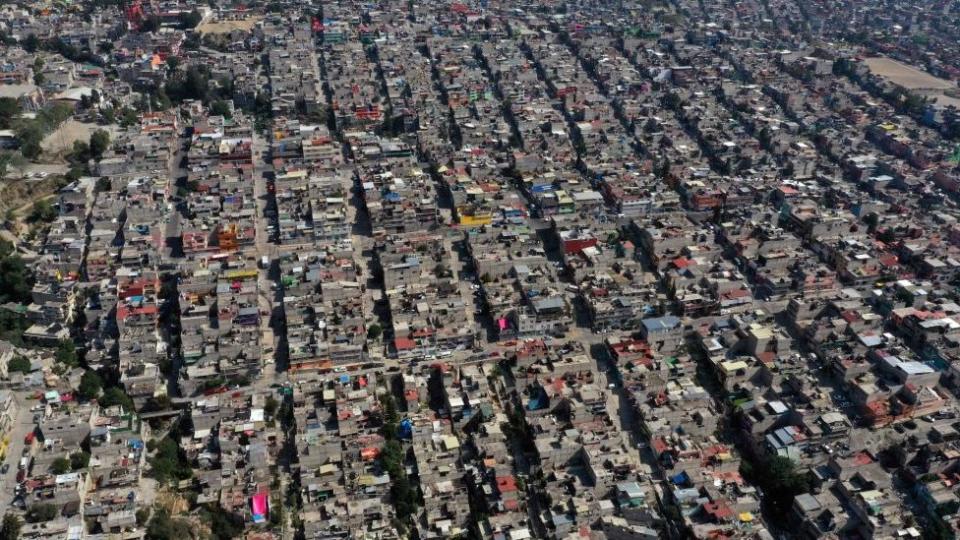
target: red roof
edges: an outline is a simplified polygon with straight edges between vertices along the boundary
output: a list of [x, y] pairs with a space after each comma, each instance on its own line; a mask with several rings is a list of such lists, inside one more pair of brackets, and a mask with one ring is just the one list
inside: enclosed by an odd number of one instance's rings
[[666, 452], [669, 448], [665, 440], [661, 437], [657, 437], [652, 441], [653, 449], [659, 454]]
[[504, 493], [517, 491], [517, 487], [516, 480], [512, 475], [508, 475], [504, 476], [497, 476], [496, 479], [497, 488], [500, 493]]
[[394, 346], [398, 351], [403, 350], [412, 350], [416, 345], [415, 341], [411, 339], [407, 338], [396, 338], [394, 341]]
[[718, 519], [724, 520], [732, 518], [734, 514], [733, 510], [728, 506], [726, 504], [714, 502], [708, 502], [703, 505], [704, 511]]
[[672, 261], [672, 263], [676, 268], [681, 269], [685, 268], [688, 266], [697, 264], [693, 260], [685, 257], [681, 257]]

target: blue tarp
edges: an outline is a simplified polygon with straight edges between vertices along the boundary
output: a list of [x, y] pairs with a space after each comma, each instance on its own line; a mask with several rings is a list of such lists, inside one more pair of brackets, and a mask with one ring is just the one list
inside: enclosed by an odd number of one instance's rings
[[398, 431], [398, 438], [403, 439], [412, 439], [412, 423], [410, 419], [406, 419], [401, 420], [400, 425]]
[[677, 485], [681, 485], [689, 483], [689, 477], [685, 471], [673, 476], [670, 480], [673, 484]]

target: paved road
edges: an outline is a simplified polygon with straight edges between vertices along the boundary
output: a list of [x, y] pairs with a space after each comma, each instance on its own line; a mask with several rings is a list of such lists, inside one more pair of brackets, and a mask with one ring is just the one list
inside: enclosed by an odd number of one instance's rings
[[18, 465], [24, 446], [24, 437], [34, 429], [33, 414], [29, 409], [36, 405], [39, 401], [24, 399], [31, 393], [25, 392], [16, 392], [16, 398], [20, 406], [18, 415], [9, 435], [9, 442], [4, 463], [9, 465], [9, 469], [6, 474], [0, 475], [0, 515], [5, 515], [12, 502], [15, 489], [17, 484], [16, 479]]

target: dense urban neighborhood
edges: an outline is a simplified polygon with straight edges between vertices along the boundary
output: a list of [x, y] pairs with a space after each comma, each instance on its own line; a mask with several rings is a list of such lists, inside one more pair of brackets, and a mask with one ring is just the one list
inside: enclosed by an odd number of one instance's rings
[[5, 0], [0, 12], [0, 539], [127, 540], [357, 540], [953, 539], [960, 527], [960, 0], [391, 0]]

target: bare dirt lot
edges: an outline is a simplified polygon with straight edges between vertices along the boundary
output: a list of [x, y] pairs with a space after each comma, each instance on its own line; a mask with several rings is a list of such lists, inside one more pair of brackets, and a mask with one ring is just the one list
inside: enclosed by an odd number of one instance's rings
[[41, 146], [45, 154], [44, 159], [56, 158], [62, 158], [72, 150], [73, 144], [76, 140], [88, 141], [91, 135], [99, 126], [92, 124], [85, 124], [72, 119], [66, 121], [57, 129], [45, 137], [41, 144]]
[[214, 21], [208, 22], [198, 26], [197, 31], [201, 34], [213, 34], [228, 33], [235, 30], [248, 31], [252, 29], [256, 23], [260, 21], [262, 17], [251, 17], [243, 20], [234, 20]]
[[[867, 58], [865, 62], [873, 74], [881, 76], [902, 87], [932, 99], [939, 104], [960, 106], [960, 99], [952, 96], [959, 90], [954, 82], [936, 77], [917, 68], [886, 57]], [[945, 93], [952, 90], [951, 95]]]
[[865, 63], [874, 74], [887, 78], [892, 82], [909, 90], [945, 90], [954, 88], [958, 86], [950, 81], [935, 77], [919, 69], [886, 57], [866, 58]]

